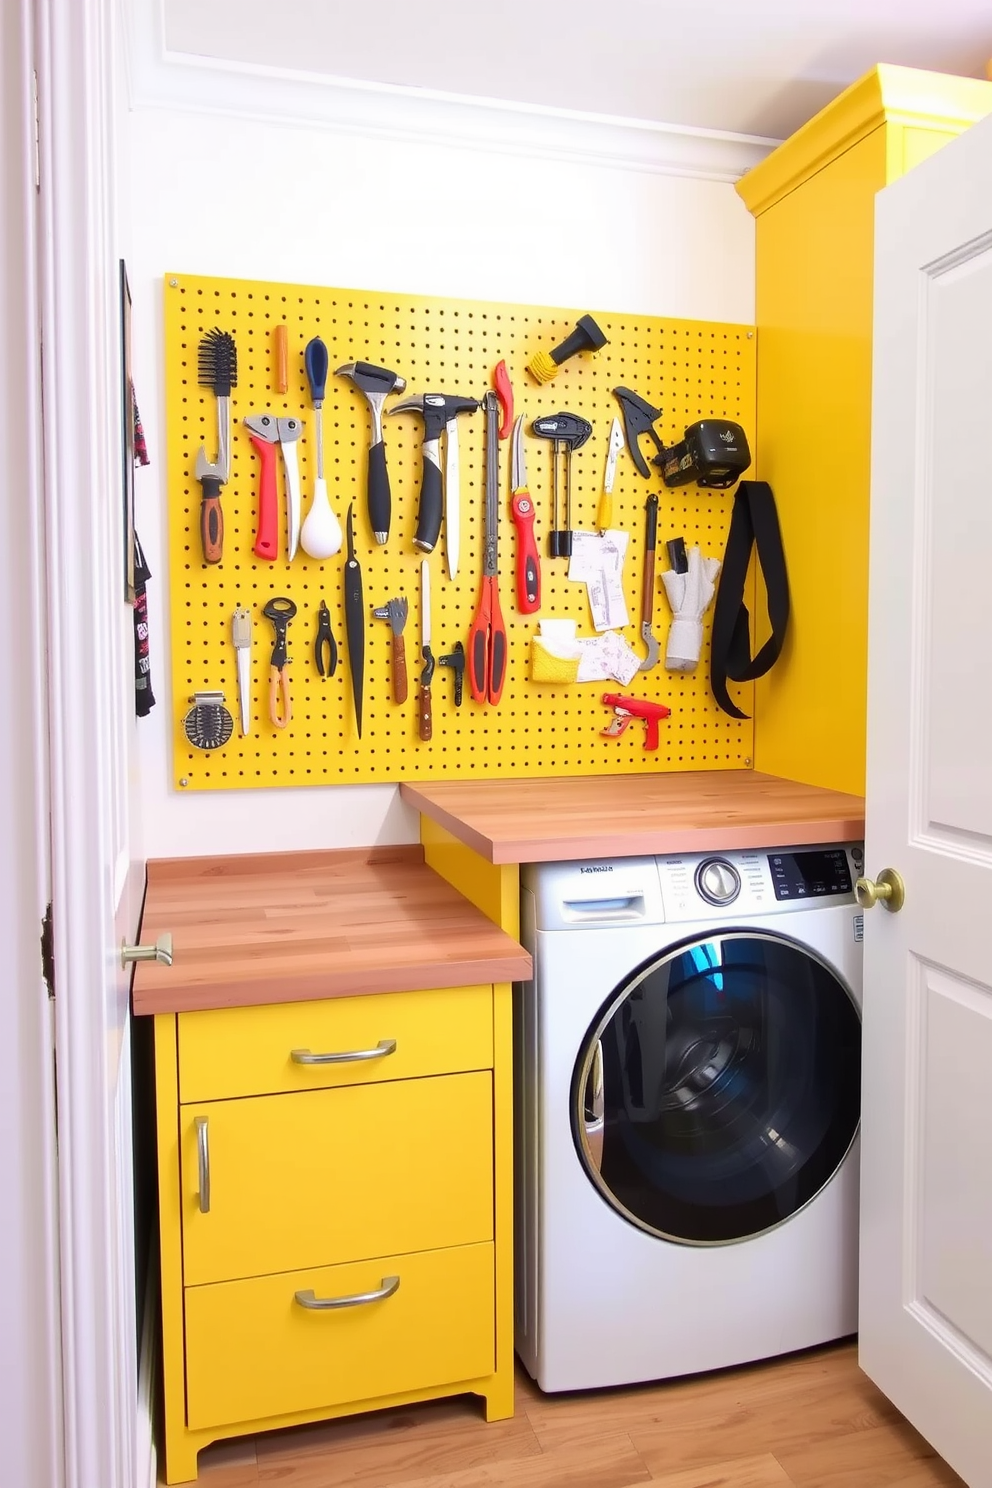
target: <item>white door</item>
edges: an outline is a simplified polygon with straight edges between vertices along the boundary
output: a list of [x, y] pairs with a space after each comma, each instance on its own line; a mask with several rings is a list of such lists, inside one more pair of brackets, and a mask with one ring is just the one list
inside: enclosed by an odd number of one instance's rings
[[879, 195], [877, 212], [873, 410], [867, 873], [894, 868], [905, 880], [905, 907], [893, 914], [879, 904], [866, 915], [862, 1193], [861, 1358], [864, 1369], [972, 1488], [992, 1488], [992, 446], [992, 125], [982, 122]]
[[[144, 1488], [149, 1472], [147, 1454], [138, 1466], [128, 977], [120, 961], [120, 942], [134, 939], [142, 885], [131, 851], [132, 754], [135, 736], [133, 619], [125, 600], [119, 223], [116, 186], [121, 127], [126, 123], [119, 63], [120, 6], [113, 0], [18, 0], [2, 9], [25, 16], [23, 62], [37, 69], [39, 186], [27, 231], [33, 236], [40, 338], [26, 352], [22, 375], [39, 380], [43, 409], [34, 409], [32, 432], [44, 453], [34, 530], [42, 587], [34, 632], [42, 638], [36, 661], [46, 704], [33, 745], [47, 772], [51, 881], [54, 923], [58, 1221], [64, 1472], [51, 1480], [75, 1488]], [[24, 565], [23, 554], [5, 554], [12, 566]]]

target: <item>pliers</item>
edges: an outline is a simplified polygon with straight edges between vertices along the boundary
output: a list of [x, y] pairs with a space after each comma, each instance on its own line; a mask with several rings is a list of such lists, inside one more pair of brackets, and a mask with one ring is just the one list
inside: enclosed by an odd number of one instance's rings
[[315, 666], [319, 675], [324, 678], [334, 676], [338, 660], [337, 646], [331, 630], [329, 611], [325, 601], [321, 599], [318, 615], [318, 627], [314, 647]]
[[289, 623], [297, 613], [297, 607], [291, 599], [284, 597], [273, 597], [264, 605], [262, 613], [272, 623], [275, 633], [275, 641], [270, 660], [269, 705], [270, 720], [275, 728], [285, 728], [291, 720], [292, 713], [288, 674], [287, 629]]

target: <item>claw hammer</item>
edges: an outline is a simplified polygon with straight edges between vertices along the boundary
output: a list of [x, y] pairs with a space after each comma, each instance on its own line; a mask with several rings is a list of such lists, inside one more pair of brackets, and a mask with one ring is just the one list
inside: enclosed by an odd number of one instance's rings
[[367, 490], [367, 507], [369, 520], [376, 542], [381, 545], [387, 542], [391, 516], [391, 497], [383, 437], [381, 416], [385, 398], [392, 392], [402, 392], [406, 386], [406, 380], [390, 370], [361, 361], [338, 367], [335, 375], [349, 377], [365, 397], [371, 413], [371, 436], [368, 463]]

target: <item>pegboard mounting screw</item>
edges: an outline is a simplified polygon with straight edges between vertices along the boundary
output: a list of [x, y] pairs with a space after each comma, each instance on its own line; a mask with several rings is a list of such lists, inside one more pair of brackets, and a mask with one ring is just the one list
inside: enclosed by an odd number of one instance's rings
[[170, 287], [178, 287], [178, 280], [175, 278], [170, 278], [169, 283]]
[[754, 330], [746, 332], [747, 339], [753, 339], [754, 335]]
[[743, 763], [745, 767], [751, 767], [752, 761], [751, 757], [745, 757]]
[[181, 777], [179, 780], [179, 786], [185, 788], [188, 784], [188, 777]]

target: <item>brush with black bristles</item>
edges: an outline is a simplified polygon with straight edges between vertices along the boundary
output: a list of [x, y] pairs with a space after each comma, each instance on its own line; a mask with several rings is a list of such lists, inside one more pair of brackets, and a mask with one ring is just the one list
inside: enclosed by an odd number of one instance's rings
[[230, 465], [230, 390], [237, 385], [237, 353], [234, 338], [229, 332], [214, 329], [203, 336], [199, 345], [198, 365], [200, 386], [211, 386], [217, 399], [218, 439], [218, 455], [216, 463], [217, 478], [222, 482], [228, 481]]

